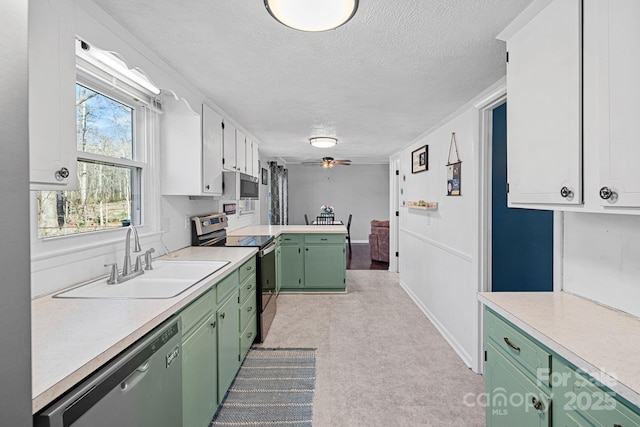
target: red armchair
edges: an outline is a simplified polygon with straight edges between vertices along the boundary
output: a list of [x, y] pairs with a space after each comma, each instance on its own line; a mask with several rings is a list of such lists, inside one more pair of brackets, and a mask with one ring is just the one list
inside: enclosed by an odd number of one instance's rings
[[369, 236], [369, 241], [371, 257], [371, 261], [376, 261], [389, 262], [389, 221], [371, 220], [371, 233]]

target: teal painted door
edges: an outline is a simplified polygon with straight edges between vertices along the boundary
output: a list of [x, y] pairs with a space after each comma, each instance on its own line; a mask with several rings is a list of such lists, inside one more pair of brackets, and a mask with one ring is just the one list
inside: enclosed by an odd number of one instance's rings
[[183, 426], [204, 427], [210, 425], [212, 418], [216, 411], [218, 400], [217, 377], [217, 332], [215, 315], [212, 314], [183, 343], [182, 347], [183, 355]]
[[304, 257], [304, 278], [305, 288], [345, 289], [345, 283], [346, 260], [345, 255], [345, 245], [318, 244], [320, 245], [306, 245]]
[[224, 397], [226, 392], [234, 378], [240, 365], [239, 330], [239, 311], [238, 292], [236, 289], [231, 296], [217, 311], [218, 343], [218, 404]]
[[283, 244], [281, 247], [281, 266], [280, 270], [281, 276], [280, 284], [282, 289], [295, 289], [303, 287], [304, 261], [301, 244], [287, 245]]
[[[550, 397], [541, 389], [495, 349], [491, 343], [485, 347], [487, 352], [486, 373], [486, 390], [487, 394], [486, 421], [487, 426], [496, 427], [549, 427], [551, 424]], [[533, 407], [537, 401], [540, 406], [540, 411]]]

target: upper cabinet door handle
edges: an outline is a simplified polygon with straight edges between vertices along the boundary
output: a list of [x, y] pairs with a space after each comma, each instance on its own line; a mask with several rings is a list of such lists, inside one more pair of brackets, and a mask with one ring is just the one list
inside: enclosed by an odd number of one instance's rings
[[572, 190], [565, 186], [563, 186], [560, 191], [560, 193], [563, 198], [572, 199], [574, 194]]
[[69, 171], [66, 167], [62, 167], [62, 168], [55, 172], [55, 177], [57, 181], [61, 181], [69, 177]]

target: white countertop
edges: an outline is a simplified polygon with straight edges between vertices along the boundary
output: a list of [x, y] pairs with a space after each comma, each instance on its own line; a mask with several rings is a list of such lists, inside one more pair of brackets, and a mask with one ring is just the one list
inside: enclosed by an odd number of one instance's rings
[[246, 235], [271, 235], [275, 237], [284, 233], [298, 233], [309, 234], [313, 233], [330, 234], [334, 233], [339, 234], [347, 234], [346, 226], [342, 225], [269, 225], [251, 225], [226, 233], [231, 236]]
[[479, 293], [479, 300], [557, 354], [604, 383], [616, 393], [640, 408], [640, 318], [606, 307], [589, 300], [564, 292], [498, 292], [496, 293]]
[[211, 287], [212, 283], [221, 279], [256, 254], [257, 248], [235, 248], [213, 247], [209, 248], [189, 247], [163, 257], [168, 259], [230, 261], [230, 263], [209, 277], [176, 297], [168, 299], [67, 299], [53, 298], [51, 294], [32, 301], [32, 407], [34, 414], [167, 319]]

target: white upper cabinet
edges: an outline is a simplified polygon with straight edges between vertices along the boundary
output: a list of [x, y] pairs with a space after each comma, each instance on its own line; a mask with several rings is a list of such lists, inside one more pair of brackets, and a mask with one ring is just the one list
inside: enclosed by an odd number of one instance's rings
[[[593, 133], [585, 133], [585, 138], [595, 137], [599, 146], [599, 181], [588, 191], [593, 191], [599, 203], [608, 211], [619, 207], [640, 207], [640, 90], [640, 9], [640, 0], [595, 0], [588, 3], [585, 18], [589, 24], [593, 20], [593, 31], [588, 34], [586, 41], [594, 44], [592, 61], [595, 71], [587, 77], [594, 77], [594, 85], [585, 86], [585, 91], [594, 103], [584, 108], [593, 108], [584, 112], [593, 118], [596, 126]], [[593, 94], [586, 91], [594, 87]]]
[[243, 173], [247, 173], [246, 162], [246, 135], [237, 129], [236, 130], [236, 169]]
[[162, 193], [166, 195], [200, 195], [202, 191], [202, 175], [201, 171], [202, 157], [201, 115], [193, 110], [187, 101], [182, 98], [177, 99], [173, 96], [164, 96], [163, 101], [163, 113], [161, 117], [161, 153]]
[[261, 174], [259, 158], [259, 146], [257, 142], [258, 141], [252, 140], [252, 165], [253, 173], [252, 175], [258, 178], [261, 178]]
[[222, 196], [222, 166], [223, 136], [222, 117], [207, 105], [203, 103], [202, 108], [202, 148], [203, 156], [202, 167], [203, 187], [202, 192], [208, 195]]
[[30, 181], [32, 190], [48, 189], [71, 190], [77, 187], [76, 164], [75, 95], [75, 45], [74, 20], [75, 12], [72, 3], [66, 0], [41, 0], [29, 2], [29, 134], [30, 156]]
[[227, 121], [224, 122], [223, 141], [223, 166], [224, 170], [231, 171], [237, 170], [236, 161], [236, 139], [235, 128], [232, 124]]
[[506, 37], [508, 56], [507, 70], [508, 146], [508, 166], [509, 204], [516, 206], [522, 204], [551, 204], [574, 205], [582, 203], [582, 105], [582, 66], [581, 49], [582, 29], [580, 0], [553, 0], [519, 30]]
[[202, 115], [192, 109], [185, 99], [168, 96], [163, 99], [163, 113], [161, 117], [161, 157], [162, 191], [163, 195], [217, 196], [222, 195], [222, 117], [204, 103], [202, 107]]

